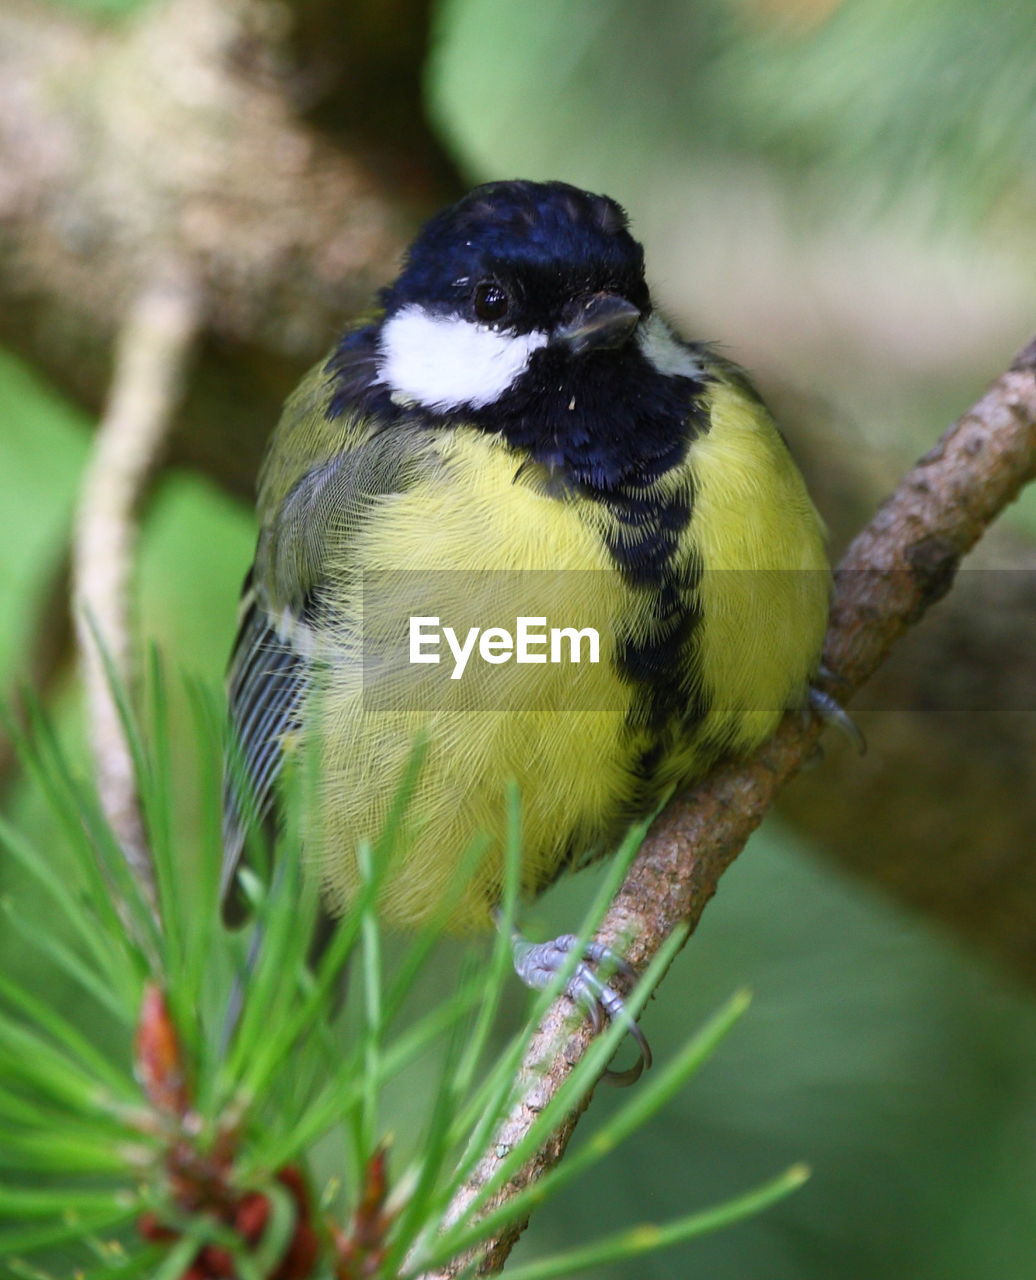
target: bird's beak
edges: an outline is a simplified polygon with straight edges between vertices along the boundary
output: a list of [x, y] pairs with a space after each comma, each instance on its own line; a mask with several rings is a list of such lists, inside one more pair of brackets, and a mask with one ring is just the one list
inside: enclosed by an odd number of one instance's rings
[[578, 299], [570, 305], [563, 321], [554, 331], [554, 340], [566, 345], [577, 356], [589, 350], [615, 348], [627, 340], [642, 317], [640, 309], [620, 295], [604, 291]]

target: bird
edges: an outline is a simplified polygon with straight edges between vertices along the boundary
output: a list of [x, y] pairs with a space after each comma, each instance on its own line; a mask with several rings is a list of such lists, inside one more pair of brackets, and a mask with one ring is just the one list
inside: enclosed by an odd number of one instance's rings
[[[652, 300], [642, 249], [617, 201], [559, 181], [506, 180], [480, 185], [424, 223], [374, 310], [353, 323], [287, 400], [258, 475], [258, 545], [245, 584], [228, 678], [229, 712], [239, 763], [225, 782], [223, 898], [230, 919], [247, 827], [276, 815], [284, 763], [314, 751], [318, 776], [304, 825], [305, 858], [331, 917], [345, 912], [363, 884], [357, 850], [383, 829], [419, 736], [425, 751], [380, 888], [379, 909], [389, 925], [414, 928], [439, 914], [456, 933], [493, 927], [503, 895], [506, 795], [515, 786], [521, 802], [521, 893], [533, 898], [567, 870], [605, 856], [671, 792], [701, 779], [719, 760], [745, 756], [766, 739], [788, 709], [834, 709], [816, 687], [831, 590], [824, 527], [781, 432], [745, 372], [708, 343], [681, 338]], [[530, 986], [543, 986], [564, 962], [573, 937], [534, 944], [514, 934], [515, 968]], [[618, 1015], [622, 1000], [594, 971], [605, 952], [592, 944], [569, 989], [598, 1014]], [[476, 838], [485, 851], [462, 885], [457, 874]]]

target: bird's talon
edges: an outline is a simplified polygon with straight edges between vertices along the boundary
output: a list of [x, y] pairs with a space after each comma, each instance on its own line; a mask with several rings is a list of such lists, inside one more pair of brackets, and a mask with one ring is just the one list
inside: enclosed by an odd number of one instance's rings
[[863, 734], [855, 722], [833, 695], [816, 686], [810, 686], [808, 694], [808, 706], [826, 724], [830, 724], [837, 728], [852, 741], [860, 755], [866, 754], [867, 745]]
[[629, 1068], [620, 1071], [609, 1068], [604, 1069], [601, 1078], [616, 1087], [627, 1087], [637, 1082], [642, 1074], [646, 1064], [643, 1056], [639, 1056], [635, 1064]]
[[847, 678], [836, 672], [824, 663], [821, 663], [817, 670], [817, 675], [819, 680], [826, 684], [834, 684], [846, 690], [850, 688], [850, 683]]
[[[605, 944], [593, 941], [582, 945], [583, 960], [578, 964], [566, 988], [566, 994], [586, 1013], [595, 1037], [604, 1029], [605, 1021], [621, 1021], [638, 1046], [638, 1062], [624, 1071], [605, 1070], [603, 1077], [616, 1084], [632, 1084], [652, 1062], [651, 1051], [644, 1034], [627, 1010], [621, 994], [599, 977], [592, 966], [602, 965], [629, 981], [636, 980], [636, 971], [626, 960]], [[581, 944], [575, 935], [562, 935], [550, 942], [532, 944], [516, 933], [513, 938], [514, 965], [519, 977], [531, 988], [544, 989], [561, 969], [572, 949]]]
[[601, 1078], [616, 1086], [626, 1087], [635, 1083], [646, 1069], [652, 1067], [653, 1057], [649, 1043], [636, 1022], [629, 1020], [627, 1024], [627, 1030], [637, 1043], [639, 1053], [637, 1061], [630, 1067], [621, 1071], [606, 1068]]

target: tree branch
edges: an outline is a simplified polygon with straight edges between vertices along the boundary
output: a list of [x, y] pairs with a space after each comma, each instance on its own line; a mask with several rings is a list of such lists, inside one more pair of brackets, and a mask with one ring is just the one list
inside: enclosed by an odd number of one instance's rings
[[[835, 575], [835, 590], [825, 651], [825, 666], [837, 675], [839, 696], [847, 699], [873, 674], [899, 638], [950, 589], [960, 558], [1036, 472], [1036, 340], [1018, 355], [1012, 366], [913, 468], [850, 546]], [[610, 945], [629, 937], [628, 959], [643, 970], [675, 928], [697, 923], [722, 874], [739, 853], [776, 798], [812, 752], [823, 726], [789, 713], [776, 734], [751, 760], [717, 769], [702, 784], [670, 804], [654, 824], [597, 936]], [[550, 1009], [532, 1041], [521, 1070], [521, 1097], [448, 1212], [451, 1222], [467, 1215], [478, 1191], [494, 1175], [499, 1163], [498, 1150], [512, 1150], [579, 1060], [593, 1035], [586, 1019], [572, 1023], [572, 1003], [563, 997]], [[582, 1110], [573, 1113], [544, 1149], [480, 1212], [487, 1213], [553, 1167], [561, 1158]], [[502, 1232], [487, 1247], [479, 1274], [499, 1272], [525, 1223]], [[434, 1280], [452, 1280], [466, 1265], [461, 1260], [435, 1275]]]
[[130, 308], [119, 337], [110, 400], [99, 427], [83, 479], [73, 545], [73, 612], [88, 710], [88, 726], [102, 808], [136, 878], [153, 904], [155, 899], [154, 875], [139, 809], [133, 763], [108, 671], [123, 688], [129, 689], [132, 675], [129, 594], [136, 543], [136, 512], [142, 493], [163, 444], [181, 395], [187, 366], [201, 321], [201, 296], [192, 275], [182, 267], [158, 271]]
[[[312, 50], [343, 6], [309, 0], [300, 13], [273, 0], [163, 0], [113, 28], [94, 26], [44, 0], [6, 0], [0, 7], [0, 340], [31, 361], [71, 398], [97, 413], [106, 395], [111, 349], [123, 314], [157, 241], [176, 245], [194, 262], [209, 300], [194, 376], [170, 437], [170, 456], [218, 477], [229, 489], [250, 496], [269, 421], [307, 366], [324, 354], [345, 315], [358, 313], [391, 275], [419, 219], [456, 193], [448, 162], [426, 128], [365, 109], [346, 82], [337, 141], [301, 117], [299, 99], [318, 72]], [[431, 0], [392, 0], [406, 37], [397, 39], [391, 93], [380, 83], [378, 96], [418, 101]], [[349, 65], [364, 63], [368, 52], [384, 68], [390, 40], [373, 4], [365, 4], [349, 21]], [[293, 36], [307, 62], [294, 62]]]

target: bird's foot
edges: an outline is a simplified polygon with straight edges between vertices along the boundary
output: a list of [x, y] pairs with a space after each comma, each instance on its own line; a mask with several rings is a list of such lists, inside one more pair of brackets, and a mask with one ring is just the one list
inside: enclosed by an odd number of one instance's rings
[[[588, 1014], [595, 1034], [601, 1031], [605, 1019], [623, 1022], [639, 1048], [638, 1061], [625, 1071], [606, 1070], [603, 1077], [618, 1085], [633, 1084], [652, 1063], [650, 1046], [618, 991], [597, 975], [596, 966], [602, 966], [632, 981], [637, 973], [623, 958], [606, 945], [591, 940], [583, 945], [582, 957], [565, 987], [566, 994]], [[545, 989], [564, 968], [573, 949], [581, 944], [575, 935], [566, 934], [544, 943], [532, 943], [516, 932], [512, 942], [514, 968], [520, 979], [535, 991]]]

